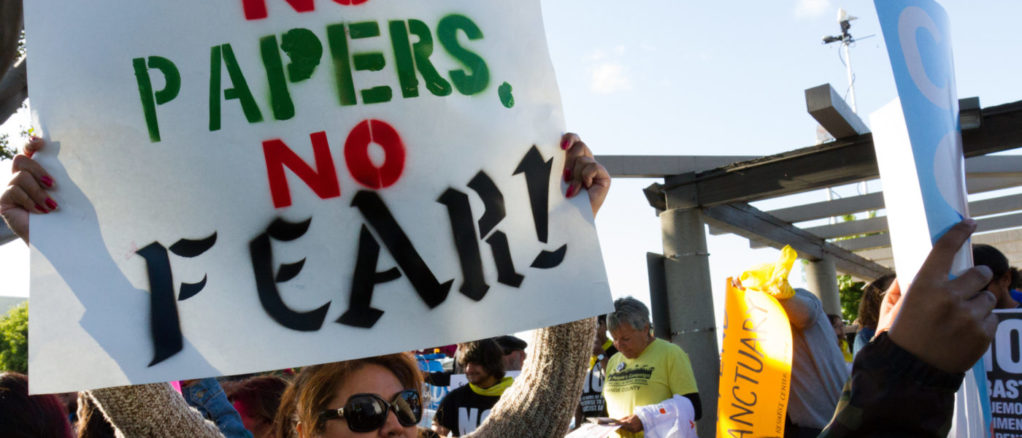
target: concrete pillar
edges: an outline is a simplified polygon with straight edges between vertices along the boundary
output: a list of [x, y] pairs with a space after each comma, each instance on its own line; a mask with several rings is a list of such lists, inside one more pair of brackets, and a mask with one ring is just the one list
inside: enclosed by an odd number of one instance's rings
[[808, 285], [808, 289], [820, 299], [825, 313], [832, 314], [841, 315], [840, 293], [838, 288], [836, 268], [833, 259], [828, 257], [815, 261], [809, 261], [805, 267], [805, 272]]
[[667, 301], [671, 335], [670, 341], [682, 347], [690, 357], [702, 404], [702, 419], [697, 423], [698, 436], [713, 437], [715, 433], [720, 362], [715, 325], [715, 319], [705, 231], [700, 212], [696, 209], [671, 209], [660, 213], [664, 251], [664, 273], [667, 289]]

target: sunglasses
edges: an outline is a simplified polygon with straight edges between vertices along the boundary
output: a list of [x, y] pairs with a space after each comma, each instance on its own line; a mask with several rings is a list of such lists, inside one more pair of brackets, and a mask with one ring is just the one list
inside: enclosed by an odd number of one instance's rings
[[419, 393], [411, 388], [399, 393], [392, 401], [388, 402], [376, 394], [358, 394], [351, 396], [342, 408], [322, 411], [320, 417], [327, 420], [334, 419], [344, 419], [352, 432], [359, 433], [370, 432], [381, 428], [386, 422], [390, 411], [394, 412], [400, 424], [405, 427], [415, 426], [421, 420], [422, 410]]

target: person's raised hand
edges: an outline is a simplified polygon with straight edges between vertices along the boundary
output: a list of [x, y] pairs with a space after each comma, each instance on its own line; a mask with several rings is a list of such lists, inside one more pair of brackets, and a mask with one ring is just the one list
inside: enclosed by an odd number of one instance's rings
[[900, 309], [897, 305], [900, 303], [901, 293], [900, 286], [896, 277], [883, 295], [879, 312], [877, 325], [874, 337], [889, 330], [894, 319]]
[[[947, 372], [963, 372], [971, 368], [987, 350], [996, 330], [997, 320], [992, 311], [997, 301], [992, 292], [983, 289], [993, 275], [987, 266], [977, 266], [969, 269], [956, 278], [948, 279], [954, 256], [976, 228], [975, 220], [966, 219], [953, 227], [937, 241], [905, 294], [885, 297], [880, 320], [884, 320], [884, 307], [891, 313], [885, 316], [890, 323], [889, 337], [896, 344], [930, 365]], [[893, 305], [887, 305], [893, 299]]]
[[569, 198], [576, 196], [583, 188], [588, 190], [592, 210], [594, 217], [602, 205], [609, 191], [611, 179], [607, 170], [595, 160], [592, 152], [576, 133], [567, 133], [562, 136], [560, 147], [567, 152], [563, 174], [564, 181], [569, 183], [565, 196]]
[[27, 243], [29, 239], [29, 213], [45, 214], [55, 210], [59, 206], [49, 195], [46, 190], [54, 188], [54, 179], [35, 161], [31, 157], [45, 145], [44, 141], [38, 138], [34, 138], [25, 145], [23, 152], [14, 157], [12, 169], [12, 177], [7, 188], [0, 197], [0, 213], [10, 229]]

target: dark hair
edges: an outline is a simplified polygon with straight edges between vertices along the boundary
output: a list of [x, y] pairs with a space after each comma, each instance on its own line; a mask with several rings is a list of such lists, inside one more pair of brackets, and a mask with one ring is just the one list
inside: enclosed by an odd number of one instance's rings
[[486, 370], [488, 374], [502, 380], [505, 374], [503, 358], [503, 351], [499, 345], [492, 339], [483, 339], [481, 340], [459, 344], [458, 347], [456, 360], [463, 367], [471, 362], [481, 366]]
[[494, 338], [502, 350], [505, 355], [509, 354], [515, 351], [522, 350], [524, 351], [528, 346], [527, 342], [517, 337], [508, 335], [505, 335]]
[[861, 327], [875, 329], [878, 323], [879, 313], [884, 295], [887, 290], [895, 278], [895, 273], [884, 275], [872, 281], [864, 287], [858, 311], [858, 320]]
[[1011, 289], [1019, 289], [1022, 285], [1022, 276], [1019, 271], [1015, 266], [1010, 268], [1012, 279], [1010, 286]]
[[73, 437], [66, 409], [57, 397], [52, 394], [28, 396], [28, 379], [25, 375], [14, 372], [5, 372], [0, 375], [0, 423], [0, 428], [8, 438], [59, 437], [69, 438]]
[[836, 314], [826, 314], [832, 326], [835, 322], [840, 321], [843, 323], [843, 321], [842, 317]]
[[270, 424], [274, 421], [281, 401], [281, 397], [288, 385], [287, 381], [280, 377], [272, 375], [250, 377], [232, 386], [227, 393], [228, 399], [234, 403], [242, 405], [247, 416], [260, 419]]
[[302, 369], [283, 394], [274, 424], [275, 435], [279, 438], [294, 437], [296, 426], [300, 422], [308, 433], [314, 435], [324, 431], [326, 423], [320, 415], [335, 396], [339, 388], [345, 384], [349, 376], [367, 365], [378, 365], [390, 371], [405, 388], [420, 391], [423, 385], [423, 377], [413, 356], [407, 352], [368, 358], [310, 366]]
[[984, 265], [990, 268], [993, 274], [993, 279], [998, 279], [1008, 272], [1010, 268], [1009, 262], [1002, 252], [990, 245], [984, 244], [973, 244], [973, 255], [974, 265]]

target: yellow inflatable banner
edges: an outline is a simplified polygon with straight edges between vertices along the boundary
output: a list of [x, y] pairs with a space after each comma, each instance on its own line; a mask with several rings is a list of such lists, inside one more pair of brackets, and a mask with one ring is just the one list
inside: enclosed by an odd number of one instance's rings
[[780, 437], [784, 436], [784, 425], [790, 385], [792, 353], [791, 329], [786, 314], [775, 297], [786, 299], [795, 293], [786, 279], [797, 255], [790, 247], [785, 247], [778, 263], [759, 266], [742, 274], [739, 281], [728, 277], [725, 304], [724, 335], [722, 344], [717, 427], [717, 438]]

